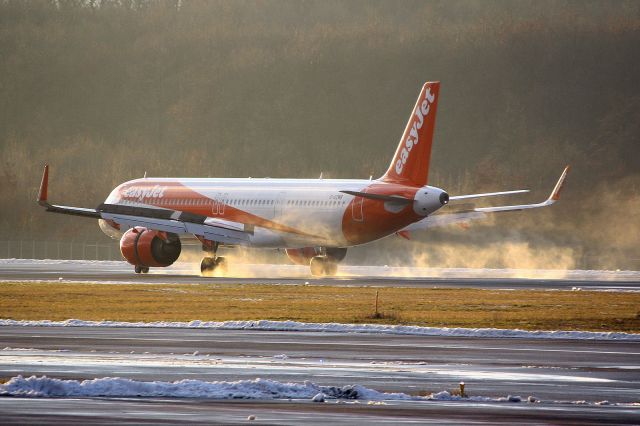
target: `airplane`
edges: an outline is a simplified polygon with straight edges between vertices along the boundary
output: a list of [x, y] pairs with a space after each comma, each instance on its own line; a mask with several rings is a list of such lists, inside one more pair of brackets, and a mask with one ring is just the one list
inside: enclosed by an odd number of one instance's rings
[[331, 276], [337, 273], [338, 263], [344, 259], [349, 248], [396, 235], [409, 239], [411, 233], [456, 223], [464, 224], [493, 213], [525, 210], [550, 206], [557, 201], [570, 167], [565, 168], [547, 200], [539, 203], [476, 208], [465, 211], [446, 210], [457, 201], [525, 193], [529, 190], [517, 190], [450, 196], [445, 190], [427, 184], [440, 85], [437, 81], [424, 84], [387, 171], [378, 179], [312, 179], [232, 178], [156, 178], [146, 177], [125, 182], [114, 188], [105, 201], [94, 209], [57, 205], [48, 203], [48, 186], [49, 164], [45, 165], [37, 202], [51, 212], [98, 219], [101, 230], [110, 237], [120, 241], [120, 250], [124, 259], [133, 265], [135, 273], [147, 273], [151, 267], [168, 267], [181, 255], [182, 243], [201, 245], [205, 254], [199, 267], [204, 276], [214, 271], [226, 271], [227, 265], [225, 258], [217, 254], [219, 247], [244, 247], [282, 249], [294, 264], [309, 266], [312, 276]]

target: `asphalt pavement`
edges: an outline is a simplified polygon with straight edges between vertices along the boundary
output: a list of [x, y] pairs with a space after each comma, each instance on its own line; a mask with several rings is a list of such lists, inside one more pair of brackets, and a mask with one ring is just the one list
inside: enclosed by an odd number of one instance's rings
[[640, 291], [640, 271], [574, 271], [443, 268], [423, 268], [341, 265], [337, 277], [311, 277], [307, 267], [291, 265], [241, 264], [232, 266], [228, 275], [223, 277], [200, 277], [198, 263], [178, 263], [168, 268], [152, 268], [149, 274], [134, 274], [132, 266], [125, 262], [107, 261], [0, 260], [0, 281], [40, 281], [160, 284], [200, 283], [301, 285], [397, 287], [451, 288], [573, 290], [574, 289], [612, 291]]
[[[141, 381], [194, 379], [206, 381], [233, 381], [260, 378], [300, 384], [306, 380], [322, 385], [340, 386], [357, 384], [384, 392], [401, 392], [416, 396], [456, 389], [463, 380], [469, 395], [496, 398], [519, 395], [523, 402], [409, 401], [389, 401], [381, 405], [370, 405], [365, 401], [332, 401], [318, 404], [308, 400], [230, 401], [184, 398], [0, 398], [0, 412], [5, 423], [37, 422], [88, 423], [129, 422], [247, 423], [248, 416], [255, 415], [259, 424], [342, 423], [370, 423], [374, 424], [479, 422], [500, 423], [640, 423], [640, 400], [640, 342], [405, 336], [379, 334], [282, 332], [155, 328], [47, 327], [3, 326], [0, 331], [0, 377], [7, 378], [21, 374], [80, 380], [102, 377], [123, 377]], [[527, 403], [527, 396], [534, 396], [539, 403]]]

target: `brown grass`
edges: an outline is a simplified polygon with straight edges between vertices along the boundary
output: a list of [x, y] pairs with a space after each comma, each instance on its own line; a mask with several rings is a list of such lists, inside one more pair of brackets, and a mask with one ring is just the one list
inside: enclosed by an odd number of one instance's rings
[[457, 327], [481, 327], [582, 330], [640, 332], [640, 293], [624, 293], [549, 291], [530, 290], [508, 291], [461, 289], [379, 288], [379, 318], [374, 317], [375, 289], [349, 287], [199, 284], [187, 285], [112, 285], [85, 283], [64, 284], [54, 283], [2, 283], [0, 287], [0, 318], [34, 320], [61, 320], [68, 319], [134, 321], [247, 320], [255, 319], [290, 320], [309, 322], [381, 323]]

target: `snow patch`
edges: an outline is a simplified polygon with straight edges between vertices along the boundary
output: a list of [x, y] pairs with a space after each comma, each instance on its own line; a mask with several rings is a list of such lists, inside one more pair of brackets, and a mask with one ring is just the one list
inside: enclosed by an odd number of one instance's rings
[[[418, 396], [401, 393], [385, 393], [359, 385], [333, 386], [323, 386], [307, 381], [300, 383], [286, 383], [265, 379], [208, 382], [199, 380], [181, 380], [172, 382], [160, 381], [140, 381], [116, 377], [107, 377], [81, 381], [32, 376], [25, 378], [20, 375], [12, 378], [7, 382], [0, 385], [0, 396], [30, 397], [138, 397], [197, 398], [220, 399], [250, 399], [263, 400], [286, 399], [310, 400], [314, 402], [325, 402], [328, 398], [342, 402], [349, 400], [356, 404], [360, 400], [369, 401], [369, 404], [384, 404], [384, 401], [449, 401], [495, 403], [520, 403], [523, 399], [519, 396], [493, 397], [479, 396], [463, 397], [444, 391], [425, 396]], [[593, 405], [635, 406], [637, 403], [614, 403], [604, 400]], [[592, 405], [585, 401], [544, 401], [548, 403]], [[542, 402], [536, 398], [531, 396], [527, 398], [528, 403]]]
[[313, 402], [325, 402], [325, 397], [324, 393], [320, 392], [321, 393], [316, 394], [312, 399]]
[[322, 386], [306, 381], [302, 383], [282, 383], [277, 381], [261, 379], [228, 382], [224, 381], [207, 382], [198, 380], [183, 380], [171, 382], [157, 381], [139, 381], [128, 379], [107, 377], [81, 381], [32, 376], [27, 378], [18, 375], [0, 386], [0, 395], [9, 396], [42, 397], [170, 397], [228, 399], [310, 399], [318, 402], [327, 398], [337, 399], [400, 400], [425, 399], [425, 397], [415, 397], [402, 393], [384, 393], [358, 385], [349, 385], [340, 387], [330, 386]]
[[43, 320], [39, 321], [0, 319], [0, 326], [30, 326], [98, 327], [151, 328], [193, 328], [219, 330], [244, 330], [316, 332], [356, 333], [432, 336], [496, 338], [560, 339], [581, 340], [609, 340], [640, 341], [640, 334], [616, 332], [560, 331], [531, 331], [515, 329], [427, 327], [415, 326], [368, 324], [314, 323], [307, 323], [292, 321], [273, 321], [265, 320], [216, 322], [212, 321], [170, 322], [161, 321], [153, 322], [92, 321], [73, 319], [62, 321]]

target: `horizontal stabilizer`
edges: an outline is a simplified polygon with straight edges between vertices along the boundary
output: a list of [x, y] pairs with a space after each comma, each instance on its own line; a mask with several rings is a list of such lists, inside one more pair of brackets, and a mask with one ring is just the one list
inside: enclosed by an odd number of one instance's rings
[[540, 203], [521, 205], [502, 206], [479, 208], [474, 209], [474, 211], [487, 213], [494, 212], [515, 211], [549, 206], [555, 203], [559, 198], [567, 175], [570, 170], [570, 166], [567, 165], [557, 182], [547, 200]]
[[[400, 231], [414, 232], [424, 230], [431, 228], [445, 226], [453, 224], [462, 224], [487, 217], [487, 213], [492, 213], [523, 210], [550, 206], [558, 200], [567, 175], [571, 166], [566, 166], [557, 182], [547, 200], [539, 203], [531, 204], [503, 206], [476, 208], [469, 210], [438, 214], [427, 217], [404, 228]], [[505, 195], [511, 193], [516, 193], [521, 191], [509, 191], [505, 193], [492, 193], [486, 196], [497, 195]], [[451, 201], [457, 198], [450, 197]], [[475, 194], [479, 196], [485, 194]]]
[[449, 200], [452, 201], [468, 199], [476, 198], [489, 197], [498, 196], [511, 195], [523, 193], [528, 193], [530, 190], [514, 190], [510, 191], [496, 192], [488, 193], [472, 194], [456, 196], [450, 196]]

